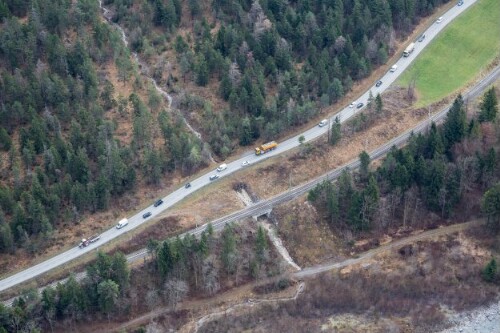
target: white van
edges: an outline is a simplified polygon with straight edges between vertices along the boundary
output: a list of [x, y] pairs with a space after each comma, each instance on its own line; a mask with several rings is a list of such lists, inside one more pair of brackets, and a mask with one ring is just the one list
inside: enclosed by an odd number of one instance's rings
[[128, 226], [128, 220], [129, 219], [125, 218], [121, 220], [120, 220], [116, 226], [117, 229], [120, 229], [126, 226], [127, 224]]
[[225, 164], [221, 164], [216, 170], [219, 172], [223, 171], [227, 169], [227, 164], [223, 163]]
[[393, 65], [390, 69], [390, 72], [395, 72], [397, 70], [398, 66], [397, 65]]

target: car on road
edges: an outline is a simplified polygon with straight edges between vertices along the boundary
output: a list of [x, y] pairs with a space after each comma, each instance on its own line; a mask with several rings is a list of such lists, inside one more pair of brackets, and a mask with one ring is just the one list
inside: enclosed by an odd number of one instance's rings
[[357, 104], [356, 107], [358, 109], [362, 108], [364, 105], [365, 104], [361, 102]]
[[143, 219], [145, 219], [151, 216], [153, 214], [151, 212], [147, 212], [142, 215]]
[[244, 167], [249, 165], [251, 163], [247, 160], [243, 162], [242, 162], [241, 166]]
[[380, 87], [381, 86], [383, 82], [380, 80], [378, 81], [377, 82], [375, 86], [377, 87]]
[[419, 42], [423, 42], [426, 36], [427, 35], [423, 34], [419, 36], [417, 40]]
[[218, 179], [220, 176], [216, 174], [214, 174], [210, 176], [209, 179], [211, 181]]
[[443, 21], [443, 17], [442, 16], [440, 17], [436, 20], [436, 24], [437, 22], [438, 24], [442, 22]]
[[191, 185], [189, 182], [185, 184], [185, 188], [187, 189], [191, 187]]
[[355, 106], [355, 102], [353, 102], [348, 106], [351, 108], [353, 108]]
[[319, 122], [318, 126], [321, 127], [323, 127], [327, 125], [328, 121], [327, 119], [323, 119], [323, 120]]
[[154, 207], [157, 207], [161, 205], [162, 203], [163, 205], [163, 201], [164, 200], [160, 199], [158, 200], [154, 203]]
[[458, 0], [457, 6], [462, 6], [463, 5], [463, 1], [461, 0], [459, 2]]

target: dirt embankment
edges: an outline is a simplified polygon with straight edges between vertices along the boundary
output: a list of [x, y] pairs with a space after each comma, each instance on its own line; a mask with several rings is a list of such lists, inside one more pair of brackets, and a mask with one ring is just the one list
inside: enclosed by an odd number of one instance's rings
[[[431, 241], [424, 240], [382, 253], [362, 262], [306, 280], [306, 289], [295, 301], [271, 306], [263, 306], [243, 315], [235, 315], [206, 324], [200, 332], [221, 331], [281, 331], [294, 332], [315, 331], [354, 332], [435, 332], [457, 323], [456, 318], [463, 311], [496, 301], [500, 290], [498, 285], [485, 283], [478, 273], [493, 253], [490, 247], [495, 241], [495, 237], [490, 234], [466, 231], [453, 235], [445, 235]], [[498, 311], [489, 307], [479, 312], [487, 320], [476, 327], [495, 327], [490, 324], [495, 322]], [[475, 321], [466, 319], [467, 328], [472, 328]], [[480, 243], [489, 245], [479, 246]]]

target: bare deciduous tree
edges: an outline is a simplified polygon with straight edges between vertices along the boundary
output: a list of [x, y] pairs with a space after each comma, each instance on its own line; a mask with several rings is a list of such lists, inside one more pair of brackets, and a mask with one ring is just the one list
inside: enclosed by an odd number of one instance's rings
[[160, 303], [160, 298], [158, 292], [155, 290], [151, 290], [146, 293], [145, 300], [148, 309], [152, 310], [156, 308]]
[[208, 258], [203, 261], [202, 271], [203, 281], [203, 287], [204, 291], [211, 295], [215, 294], [220, 288], [219, 279], [219, 275], [217, 267], [215, 265], [215, 259], [213, 256], [209, 256]]
[[241, 78], [241, 72], [237, 63], [236, 62], [232, 62], [230, 66], [228, 75], [231, 82], [233, 86], [238, 86], [240, 82]]
[[150, 322], [146, 328], [146, 333], [161, 333], [165, 332], [165, 328], [160, 325], [156, 322], [152, 321], [153, 322]]
[[168, 304], [170, 306], [174, 308], [177, 306], [178, 302], [182, 301], [187, 295], [189, 291], [189, 287], [187, 283], [183, 280], [175, 279], [165, 281], [163, 293], [165, 300]]
[[377, 43], [374, 39], [370, 39], [372, 40], [369, 40], [365, 53], [366, 57], [372, 60], [376, 58], [378, 53], [378, 47]]
[[341, 36], [340, 36], [336, 38], [334, 45], [334, 49], [339, 53], [344, 49], [346, 42], [347, 41], [345, 37]]

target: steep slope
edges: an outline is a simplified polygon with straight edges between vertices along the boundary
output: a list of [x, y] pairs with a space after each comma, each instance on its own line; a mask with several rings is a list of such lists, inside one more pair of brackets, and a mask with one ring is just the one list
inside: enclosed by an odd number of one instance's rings
[[[169, 112], [167, 103], [151, 83], [140, 75], [134, 60], [116, 28], [104, 20], [97, 1], [41, 1], [0, 1], [0, 156], [0, 252], [13, 254], [20, 249], [15, 256], [2, 256], [2, 272], [8, 271], [5, 265], [22, 263], [23, 252], [32, 256], [51, 246], [60, 247], [66, 242], [76, 243], [76, 239], [91, 231], [99, 231], [132, 205], [140, 202], [143, 186], [160, 184], [165, 173], [173, 174], [178, 169], [189, 173], [201, 164], [202, 143], [188, 131], [179, 117]], [[126, 202], [122, 198], [130, 193]]]
[[224, 158], [238, 145], [248, 145], [259, 139], [269, 140], [311, 119], [322, 109], [340, 100], [351, 88], [354, 82], [368, 76], [373, 69], [385, 63], [396, 47], [398, 39], [404, 37], [421, 18], [432, 13], [434, 7], [446, 1], [372, 1], [364, 0], [350, 1], [272, 0], [268, 1], [228, 0], [216, 0], [207, 2], [174, 0], [161, 1], [131, 0], [107, 0], [106, 4], [112, 9], [113, 20], [130, 31], [132, 49], [151, 65], [152, 74], [177, 94], [177, 104], [203, 134], [215, 153]]

